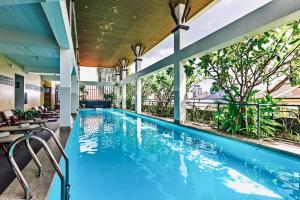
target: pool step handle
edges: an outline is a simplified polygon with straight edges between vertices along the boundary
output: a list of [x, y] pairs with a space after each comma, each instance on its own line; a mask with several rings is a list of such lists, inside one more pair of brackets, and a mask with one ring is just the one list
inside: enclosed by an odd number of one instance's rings
[[36, 136], [29, 134], [30, 135], [25, 135], [17, 139], [13, 142], [11, 144], [9, 148], [8, 155], [9, 163], [11, 166], [18, 180], [22, 186], [24, 191], [24, 199], [28, 200], [32, 199], [32, 196], [30, 188], [28, 184], [14, 159], [14, 150], [15, 148], [20, 142], [29, 140], [33, 140], [37, 141], [42, 144], [43, 147], [46, 153], [57, 173], [61, 181], [61, 200], [67, 200], [69, 195], [68, 195], [67, 191], [70, 187], [66, 183], [65, 178], [56, 160], [46, 142], [42, 139]]

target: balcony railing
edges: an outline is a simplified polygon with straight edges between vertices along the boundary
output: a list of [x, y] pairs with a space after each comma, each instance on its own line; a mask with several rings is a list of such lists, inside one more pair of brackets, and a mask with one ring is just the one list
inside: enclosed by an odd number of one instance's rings
[[[277, 124], [278, 126], [276, 130], [275, 136], [293, 140], [300, 141], [300, 105], [280, 104], [232, 104], [225, 102], [205, 102], [198, 100], [187, 100], [186, 103], [187, 117], [187, 121], [196, 124], [201, 127], [208, 127], [217, 129], [220, 131], [227, 131], [222, 126], [223, 122], [221, 117], [224, 113], [228, 113], [231, 106], [235, 106], [240, 109], [239, 113], [231, 113], [233, 119], [243, 112], [244, 123], [255, 130], [255, 136], [259, 138], [263, 136], [265, 130], [263, 129], [265, 124], [272, 127], [272, 124]], [[155, 116], [173, 118], [173, 111], [174, 113], [173, 105], [174, 105], [173, 101], [169, 102], [158, 101], [153, 99], [148, 99], [143, 101], [142, 111]]]

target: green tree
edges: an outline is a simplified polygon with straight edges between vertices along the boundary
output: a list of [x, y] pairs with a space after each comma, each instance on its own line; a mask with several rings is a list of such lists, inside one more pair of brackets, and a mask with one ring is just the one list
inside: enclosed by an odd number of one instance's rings
[[[157, 73], [158, 74], [148, 76], [142, 79], [142, 95], [143, 103], [147, 99], [149, 99], [151, 95], [157, 100], [157, 104], [154, 110], [154, 114], [161, 116], [167, 117], [171, 117], [173, 114], [173, 109], [172, 102], [174, 98], [173, 87], [174, 89], [174, 68], [170, 67], [162, 71]], [[196, 73], [192, 70], [200, 70], [195, 68], [195, 66], [185, 66], [185, 71], [187, 78], [187, 82], [186, 86], [187, 92], [190, 92], [194, 85], [198, 84], [202, 80], [200, 75], [197, 75], [200, 73]]]
[[132, 82], [126, 85], [126, 108], [130, 110], [134, 110], [135, 108], [135, 82]]
[[88, 91], [86, 89], [85, 85], [81, 85], [79, 88], [80, 92], [80, 100], [83, 102], [87, 101], [86, 100], [87, 94], [88, 96]]
[[189, 61], [190, 66], [196, 66], [204, 71], [206, 78], [214, 80], [213, 86], [215, 90], [222, 90], [224, 92], [231, 102], [240, 103], [248, 102], [251, 95], [257, 86], [264, 84], [268, 85], [275, 79], [283, 75], [287, 76], [293, 80], [293, 84], [299, 82], [299, 56], [300, 52], [299, 48], [300, 44], [300, 30], [299, 21], [294, 22], [244, 40], [238, 43], [201, 57], [200, 59], [194, 59]]
[[218, 91], [224, 91], [226, 100], [231, 104], [215, 113], [216, 119], [220, 121], [223, 129], [229, 132], [234, 133], [238, 132], [252, 137], [273, 136], [280, 124], [275, 122], [271, 116], [276, 110], [269, 106], [261, 108], [261, 135], [255, 135], [257, 132], [257, 108], [252, 106], [242, 106], [236, 104], [255, 103], [259, 103], [276, 104], [277, 102], [266, 91], [266, 96], [261, 99], [256, 99], [257, 87], [264, 84], [268, 87], [272, 81], [281, 76], [286, 77], [295, 85], [300, 83], [299, 61], [300, 51], [300, 20], [252, 37], [238, 43], [203, 56], [198, 59], [189, 60], [189, 65], [195, 67], [195, 69], [202, 69], [206, 78], [214, 80], [213, 86], [213, 90]]

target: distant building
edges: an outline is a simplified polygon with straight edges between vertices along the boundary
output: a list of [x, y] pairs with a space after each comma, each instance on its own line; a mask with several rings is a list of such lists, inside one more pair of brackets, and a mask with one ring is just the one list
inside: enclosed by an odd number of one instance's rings
[[195, 87], [194, 85], [193, 92], [193, 98], [196, 98], [202, 95], [203, 91], [202, 93], [202, 87], [200, 85], [196, 85]]
[[195, 85], [192, 90], [192, 92], [188, 93], [188, 99], [201, 99], [209, 95], [210, 95], [210, 93], [206, 91], [204, 93], [202, 87], [199, 85]]
[[[295, 104], [300, 104], [300, 85], [294, 86], [292, 86], [290, 81], [288, 78], [284, 78], [286, 79], [281, 80], [276, 83], [269, 89], [269, 93], [273, 98], [278, 99], [282, 99], [282, 103]], [[260, 92], [259, 97], [263, 97], [263, 93], [261, 93]]]
[[217, 92], [207, 96], [201, 99], [202, 100], [208, 102], [213, 102], [222, 101], [225, 94], [223, 91], [219, 91], [221, 92]]

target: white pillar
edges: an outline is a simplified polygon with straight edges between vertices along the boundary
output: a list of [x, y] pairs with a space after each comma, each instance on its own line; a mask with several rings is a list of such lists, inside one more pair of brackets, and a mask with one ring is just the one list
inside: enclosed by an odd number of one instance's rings
[[[135, 90], [136, 88], [135, 95], [135, 111], [137, 114], [141, 113], [142, 102], [141, 95], [142, 91], [141, 91], [142, 89], [141, 80], [142, 79], [138, 78], [136, 80], [136, 86]], [[136, 72], [137, 72], [141, 70], [141, 65], [142, 59], [138, 58], [135, 60], [135, 64]]]
[[[131, 46], [131, 47], [134, 53], [136, 58], [135, 61], [135, 73], [136, 73], [141, 70], [141, 66], [142, 60], [141, 56], [142, 56], [145, 49], [145, 47], [141, 44], [137, 44], [133, 46]], [[142, 102], [141, 101], [141, 92], [142, 88], [141, 83], [141, 79], [139, 78], [136, 79], [135, 96], [135, 112], [139, 114], [140, 113], [141, 113]]]
[[79, 109], [79, 82], [76, 74], [74, 75], [72, 75], [71, 80], [72, 83], [71, 84], [71, 112], [76, 114]]
[[[186, 76], [184, 66], [182, 62], [177, 60], [174, 64], [174, 122], [177, 123], [183, 124], [185, 122], [186, 118]], [[181, 20], [184, 13], [185, 5], [183, 4], [178, 4], [175, 9], [175, 13], [177, 17], [179, 22], [173, 32], [174, 36], [174, 51], [177, 52], [181, 50], [184, 47], [185, 43], [185, 36], [186, 32], [188, 29], [188, 27], [184, 25], [185, 21], [182, 22]]]
[[60, 49], [60, 127], [65, 128], [70, 128], [71, 124], [71, 74], [73, 66], [72, 64], [71, 49]]
[[[124, 59], [120, 60], [121, 69], [122, 73], [122, 80], [126, 79], [127, 74], [127, 70], [128, 60]], [[126, 84], [122, 85], [122, 109], [125, 110], [126, 108]]]
[[[124, 109], [126, 109], [126, 84], [125, 84], [123, 85], [122, 86], [122, 109], [126, 110]], [[122, 69], [122, 79], [125, 79], [127, 74], [127, 70], [126, 69]]]
[[115, 107], [118, 108], [119, 108], [120, 103], [119, 98], [119, 91], [120, 75], [120, 69], [118, 65], [115, 69], [116, 81], [116, 85], [114, 86], [115, 100]]

